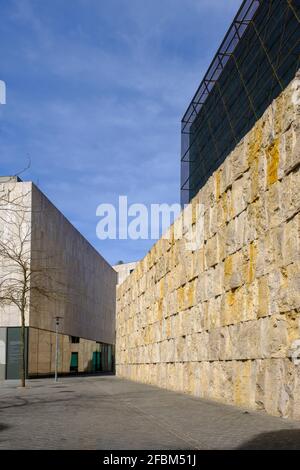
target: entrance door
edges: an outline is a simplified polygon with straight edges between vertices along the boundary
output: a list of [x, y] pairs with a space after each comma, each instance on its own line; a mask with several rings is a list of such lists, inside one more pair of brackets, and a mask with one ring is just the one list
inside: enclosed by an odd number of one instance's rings
[[93, 354], [92, 365], [94, 373], [95, 372], [97, 372], [101, 370], [101, 352], [99, 351], [94, 351]]
[[72, 352], [71, 355], [70, 372], [78, 372], [78, 352]]
[[108, 345], [107, 356], [108, 356], [107, 360], [108, 364], [107, 363], [108, 369], [108, 371], [112, 371], [112, 349], [111, 345]]

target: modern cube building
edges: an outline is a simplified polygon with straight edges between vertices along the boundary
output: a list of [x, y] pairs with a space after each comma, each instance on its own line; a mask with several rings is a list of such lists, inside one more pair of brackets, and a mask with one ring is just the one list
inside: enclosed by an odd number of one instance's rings
[[58, 372], [62, 374], [104, 371], [114, 371], [115, 319], [115, 292], [117, 280], [117, 273], [32, 182], [23, 182], [16, 178], [0, 178], [0, 379], [14, 379], [19, 377], [20, 365], [20, 337], [21, 315], [15, 301], [22, 286], [22, 270], [25, 264], [30, 281], [27, 285], [25, 322], [26, 332], [27, 377], [33, 377], [53, 374], [55, 367], [55, 329], [56, 317], [59, 317], [59, 357]]

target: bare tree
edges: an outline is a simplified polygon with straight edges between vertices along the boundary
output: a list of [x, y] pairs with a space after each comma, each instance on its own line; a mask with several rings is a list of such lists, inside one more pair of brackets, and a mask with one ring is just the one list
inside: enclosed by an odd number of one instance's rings
[[51, 299], [62, 298], [64, 294], [63, 286], [55, 285], [57, 277], [52, 275], [56, 270], [49, 261], [49, 257], [46, 259], [42, 251], [33, 248], [32, 210], [31, 203], [31, 190], [24, 191], [23, 187], [19, 190], [16, 182], [11, 182], [0, 185], [0, 306], [5, 307], [15, 306], [20, 313], [21, 333], [21, 385], [25, 388], [26, 374], [26, 351], [25, 347], [26, 339], [26, 318], [29, 314], [29, 309], [34, 308], [33, 299], [39, 299], [44, 296]]

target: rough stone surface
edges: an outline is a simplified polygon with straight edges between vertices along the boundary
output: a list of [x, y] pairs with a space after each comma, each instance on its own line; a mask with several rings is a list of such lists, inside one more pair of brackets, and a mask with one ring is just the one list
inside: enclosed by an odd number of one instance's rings
[[[292, 362], [289, 351], [294, 340], [300, 338], [300, 265], [299, 261], [300, 155], [300, 75], [298, 74], [207, 182], [191, 203], [194, 215], [197, 202], [204, 206], [204, 241], [196, 250], [187, 249], [186, 238], [177, 239], [176, 235], [183, 214], [170, 229], [171, 240], [159, 240], [127, 280], [117, 288], [117, 375], [130, 379], [227, 403], [262, 409], [271, 414], [296, 419], [300, 419], [300, 367]], [[187, 234], [198, 220], [193, 216], [190, 227], [184, 227]]]

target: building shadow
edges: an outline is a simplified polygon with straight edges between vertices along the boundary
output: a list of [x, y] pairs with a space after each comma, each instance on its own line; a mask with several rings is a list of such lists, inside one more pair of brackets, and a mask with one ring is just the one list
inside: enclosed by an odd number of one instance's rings
[[262, 433], [250, 440], [237, 447], [237, 450], [300, 450], [300, 429], [284, 429], [282, 430]]
[[[69, 378], [67, 377], [74, 378], [94, 377], [109, 376], [114, 376], [116, 372], [101, 371], [99, 372], [76, 372], [60, 373], [58, 374], [58, 378]], [[47, 374], [33, 375], [29, 376], [27, 380], [33, 381], [36, 380], [54, 378], [54, 374], [52, 372], [51, 374]]]
[[10, 427], [9, 425], [2, 423], [0, 423], [0, 432], [4, 431]]

